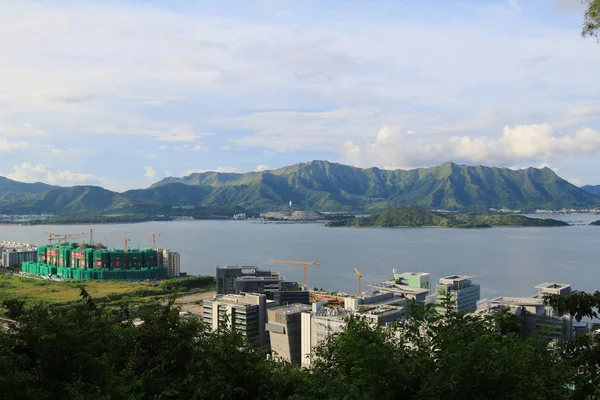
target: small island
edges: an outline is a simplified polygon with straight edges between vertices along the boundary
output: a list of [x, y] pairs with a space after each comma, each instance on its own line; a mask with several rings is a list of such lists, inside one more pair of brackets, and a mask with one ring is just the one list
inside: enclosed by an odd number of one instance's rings
[[590, 225], [595, 226], [600, 226], [600, 220], [596, 220], [598, 221], [595, 221], [591, 223], [590, 224]]
[[517, 227], [553, 227], [568, 226], [569, 224], [562, 221], [551, 219], [532, 218], [521, 215], [483, 214], [450, 214], [434, 212], [415, 208], [404, 207], [391, 209], [364, 217], [352, 218], [330, 222], [325, 226], [332, 227], [431, 227], [464, 228]]

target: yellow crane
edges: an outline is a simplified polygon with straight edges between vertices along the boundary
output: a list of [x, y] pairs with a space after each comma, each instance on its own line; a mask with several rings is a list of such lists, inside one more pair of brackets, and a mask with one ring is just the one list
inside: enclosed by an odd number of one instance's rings
[[358, 283], [358, 287], [357, 296], [360, 296], [361, 294], [361, 283], [362, 275], [358, 270], [357, 268], [354, 268], [354, 271], [357, 276]]
[[74, 238], [83, 237], [87, 235], [84, 233], [80, 233], [78, 234], [53, 234], [52, 240], [57, 240], [58, 244], [58, 256], [60, 260], [60, 255], [61, 245], [63, 241]]
[[161, 236], [161, 234], [156, 232], [147, 232], [145, 233], [152, 236], [152, 248], [155, 249], [156, 249], [156, 238], [157, 236]]
[[120, 238], [124, 240], [124, 266], [128, 265], [127, 264], [128, 254], [128, 243], [130, 240], [130, 239], [124, 236], [120, 236]]
[[307, 283], [307, 266], [319, 266], [320, 264], [319, 262], [305, 261], [280, 260], [268, 260], [269, 262], [293, 265], [302, 265], [304, 270], [304, 285], [308, 284]]
[[56, 240], [52, 237], [55, 235], [53, 232], [44, 232], [44, 234], [48, 235], [48, 241], [51, 246], [53, 240]]

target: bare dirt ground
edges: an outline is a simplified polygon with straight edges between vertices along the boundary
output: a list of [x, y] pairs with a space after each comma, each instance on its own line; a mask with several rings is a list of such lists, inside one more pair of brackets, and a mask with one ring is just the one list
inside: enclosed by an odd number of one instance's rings
[[214, 297], [216, 293], [215, 291], [210, 291], [208, 292], [204, 292], [187, 295], [177, 298], [175, 302], [176, 305], [180, 305], [183, 310], [189, 312], [193, 314], [202, 315], [202, 300], [210, 299]]

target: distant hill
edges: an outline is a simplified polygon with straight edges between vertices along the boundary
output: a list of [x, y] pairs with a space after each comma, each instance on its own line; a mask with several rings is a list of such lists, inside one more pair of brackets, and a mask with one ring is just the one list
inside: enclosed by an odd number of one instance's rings
[[597, 195], [595, 196], [600, 196], [600, 185], [594, 185], [596, 186], [591, 185], [587, 185], [582, 187], [581, 188], [581, 189], [592, 194]]
[[520, 215], [455, 214], [445, 214], [414, 208], [395, 208], [365, 217], [353, 218], [345, 220], [328, 222], [327, 226], [332, 227], [438, 227], [461, 228], [485, 228], [497, 226], [549, 227], [564, 226], [568, 225], [566, 222], [550, 219], [531, 218]]
[[145, 189], [117, 193], [95, 186], [56, 187], [39, 183], [31, 184], [17, 182], [4, 178], [0, 178], [0, 213], [18, 213], [29, 214], [40, 213], [71, 214], [132, 211], [147, 214], [173, 206], [205, 207], [203, 214], [209, 209], [225, 210], [229, 207], [258, 211], [289, 209], [288, 203], [292, 201], [295, 210], [374, 212], [401, 206], [408, 206], [434, 210], [473, 211], [487, 212], [491, 208], [507, 208], [525, 211], [536, 209], [588, 208], [600, 206], [600, 198], [565, 181], [548, 168], [516, 170], [481, 166], [469, 166], [446, 163], [436, 167], [407, 170], [383, 170], [376, 168], [363, 169], [324, 161], [311, 161], [274, 170], [241, 174], [209, 172], [192, 174], [182, 178], [166, 178]]
[[231, 203], [258, 210], [282, 208], [291, 200], [296, 207], [307, 210], [332, 211], [375, 211], [397, 206], [416, 206], [429, 209], [464, 210], [486, 210], [490, 208], [537, 209], [585, 208], [600, 205], [600, 199], [560, 178], [549, 168], [517, 170], [480, 166], [469, 166], [447, 163], [437, 167], [408, 170], [383, 170], [376, 168], [363, 169], [322, 161], [314, 161], [270, 171], [241, 174], [212, 172], [192, 174], [183, 178], [167, 178], [155, 184], [152, 188], [165, 187], [178, 183], [205, 188], [207, 193], [202, 197], [202, 204]]

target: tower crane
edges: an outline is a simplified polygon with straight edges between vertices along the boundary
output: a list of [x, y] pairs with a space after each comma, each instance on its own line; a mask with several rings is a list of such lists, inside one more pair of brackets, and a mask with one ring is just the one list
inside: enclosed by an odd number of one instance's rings
[[60, 254], [61, 246], [62, 242], [68, 239], [83, 237], [87, 235], [84, 233], [79, 233], [77, 234], [53, 234], [52, 240], [57, 240], [58, 244], [59, 257], [60, 259]]
[[44, 234], [48, 235], [48, 241], [51, 246], [53, 240], [56, 240], [52, 237], [55, 235], [53, 232], [44, 232]]
[[306, 287], [307, 281], [307, 266], [319, 266], [320, 264], [319, 262], [305, 261], [280, 260], [279, 260], [268, 260], [269, 262], [276, 263], [295, 265], [302, 265], [304, 270], [304, 284]]
[[127, 265], [128, 257], [128, 243], [130, 240], [130, 239], [124, 236], [120, 236], [120, 238], [124, 240], [124, 263], [125, 267]]
[[147, 232], [145, 233], [152, 236], [152, 248], [156, 250], [156, 238], [157, 236], [161, 236], [161, 234], [156, 232]]
[[358, 287], [357, 296], [360, 296], [361, 294], [361, 280], [363, 276], [362, 275], [358, 270], [357, 268], [354, 268], [354, 271], [357, 276], [358, 283]]

